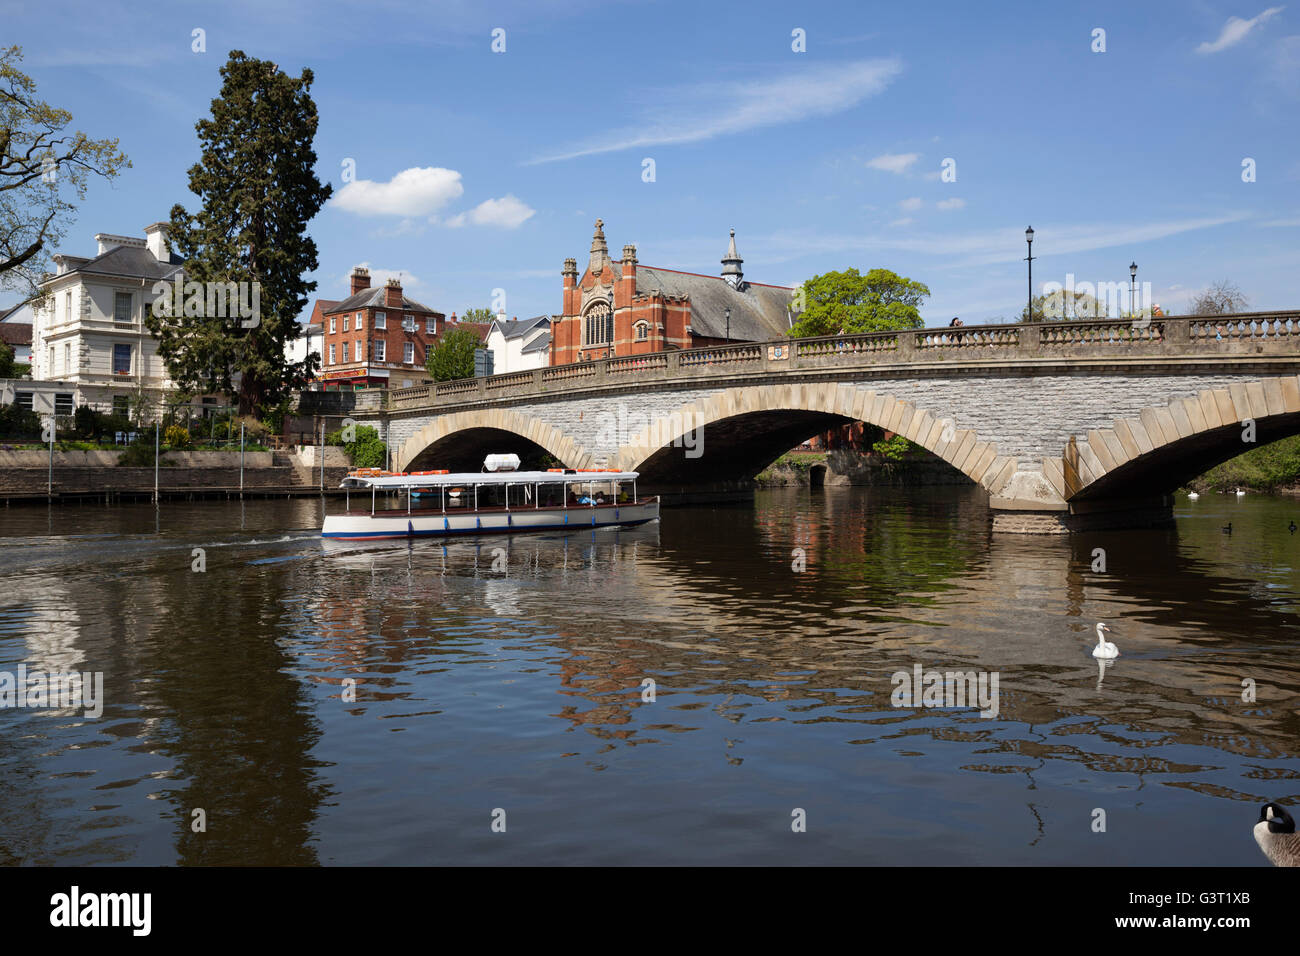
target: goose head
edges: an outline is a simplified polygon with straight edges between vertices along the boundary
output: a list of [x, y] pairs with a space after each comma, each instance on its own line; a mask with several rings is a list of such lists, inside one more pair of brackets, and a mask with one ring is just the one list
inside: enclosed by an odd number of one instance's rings
[[1261, 808], [1259, 820], [1257, 826], [1261, 824], [1267, 824], [1267, 830], [1272, 833], [1295, 833], [1295, 822], [1286, 809], [1278, 804], [1270, 802], [1266, 804]]

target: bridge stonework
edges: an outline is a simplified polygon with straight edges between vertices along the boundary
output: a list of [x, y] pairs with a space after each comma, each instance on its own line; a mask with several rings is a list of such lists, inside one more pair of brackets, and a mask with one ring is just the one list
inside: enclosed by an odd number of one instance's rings
[[840, 421], [861, 420], [895, 431], [944, 459], [988, 491], [995, 531], [1058, 532], [1094, 526], [1151, 524], [1169, 520], [1173, 490], [1208, 467], [1250, 448], [1243, 434], [1260, 443], [1300, 431], [1300, 313], [1153, 319], [1147, 328], [1113, 320], [883, 333], [662, 353], [397, 390], [371, 422], [387, 435], [397, 468], [440, 466], [454, 449], [476, 435], [480, 444], [512, 437], [543, 449], [570, 468], [613, 467], [643, 471], [647, 481], [675, 488], [749, 478], [782, 452]]

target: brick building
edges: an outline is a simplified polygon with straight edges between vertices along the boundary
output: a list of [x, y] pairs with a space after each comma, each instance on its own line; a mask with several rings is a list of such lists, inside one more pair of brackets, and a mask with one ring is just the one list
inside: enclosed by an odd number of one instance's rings
[[710, 276], [638, 264], [636, 246], [625, 244], [620, 262], [609, 257], [602, 221], [597, 219], [587, 269], [579, 276], [575, 258], [565, 259], [563, 271], [563, 313], [553, 321], [550, 364], [555, 365], [601, 358], [724, 344], [728, 342], [764, 341], [784, 337], [794, 318], [789, 308], [795, 289], [745, 281], [733, 231], [720, 276]]
[[444, 332], [445, 315], [404, 295], [399, 279], [389, 279], [383, 287], [371, 288], [369, 270], [358, 266], [350, 276], [351, 294], [342, 301], [327, 304], [327, 299], [318, 304], [323, 327], [321, 379], [327, 387], [405, 387], [426, 380], [426, 352], [437, 344]]

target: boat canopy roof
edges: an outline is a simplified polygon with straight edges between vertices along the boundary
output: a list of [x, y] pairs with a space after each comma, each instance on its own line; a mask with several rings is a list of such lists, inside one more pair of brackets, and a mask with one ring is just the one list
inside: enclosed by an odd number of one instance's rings
[[351, 471], [339, 487], [414, 488], [426, 488], [448, 486], [490, 486], [557, 483], [569, 484], [590, 482], [631, 481], [636, 479], [639, 473], [596, 469], [532, 471], [451, 473], [434, 471], [403, 473], [384, 472], [377, 469]]

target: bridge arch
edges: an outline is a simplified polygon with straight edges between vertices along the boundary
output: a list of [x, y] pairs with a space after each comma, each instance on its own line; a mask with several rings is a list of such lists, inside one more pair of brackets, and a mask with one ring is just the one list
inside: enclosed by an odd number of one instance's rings
[[[611, 467], [640, 471], [648, 482], [685, 479], [750, 478], [782, 453], [811, 435], [842, 422], [863, 421], [900, 434], [949, 463], [993, 493], [1007, 483], [1018, 467], [1016, 459], [1000, 454], [995, 443], [982, 439], [974, 430], [961, 428], [957, 418], [937, 410], [919, 408], [888, 393], [831, 381], [788, 385], [756, 385], [730, 388], [657, 417], [621, 446], [609, 463]], [[691, 467], [692, 440], [698, 442], [697, 463], [713, 457], [707, 465]]]
[[477, 409], [436, 416], [408, 438], [396, 456], [396, 469], [405, 470], [422, 457], [441, 467], [455, 466], [475, 470], [481, 465], [483, 454], [537, 447], [571, 468], [594, 467], [592, 454], [559, 429], [534, 417], [524, 415], [511, 409]]
[[[1110, 428], [1090, 430], [1085, 435], [1072, 437], [1059, 460], [1043, 460], [1044, 474], [1069, 502], [1167, 495], [1208, 469], [1256, 447], [1300, 432], [1300, 378], [1290, 375], [1232, 384], [1225, 388], [1200, 390], [1195, 396], [1174, 396], [1166, 404], [1144, 407], [1136, 417], [1114, 419]], [[1253, 428], [1253, 444], [1244, 437]]]

